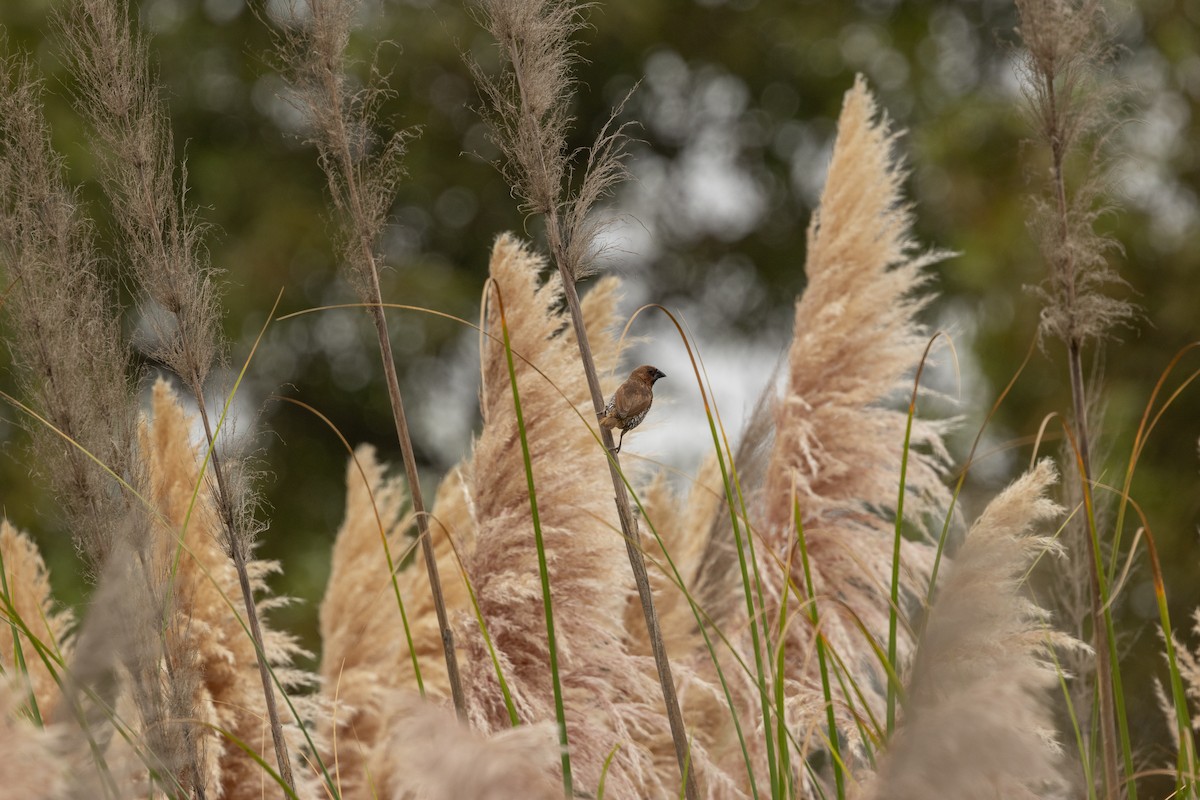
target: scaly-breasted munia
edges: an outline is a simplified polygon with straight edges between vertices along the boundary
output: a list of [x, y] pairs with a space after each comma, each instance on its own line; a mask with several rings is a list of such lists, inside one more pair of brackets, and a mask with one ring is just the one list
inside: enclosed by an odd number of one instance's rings
[[659, 379], [667, 376], [651, 365], [644, 365], [635, 369], [630, 376], [616, 391], [608, 402], [599, 420], [601, 426], [608, 429], [617, 429], [621, 431], [620, 440], [613, 452], [619, 454], [624, 434], [636, 427], [645, 419], [653, 401], [653, 385]]

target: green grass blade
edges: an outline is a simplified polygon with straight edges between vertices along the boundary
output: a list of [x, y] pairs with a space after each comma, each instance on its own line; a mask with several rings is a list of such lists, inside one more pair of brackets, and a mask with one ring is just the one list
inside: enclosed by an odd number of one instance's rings
[[[1088, 534], [1091, 539], [1091, 548], [1099, 591], [1110, 661], [1112, 698], [1122, 750], [1123, 765], [1125, 773], [1125, 787], [1131, 800], [1137, 799], [1136, 776], [1133, 758], [1133, 750], [1130, 737], [1114, 626], [1111, 611], [1111, 601], [1096, 520], [1092, 488], [1087, 480], [1081, 480]], [[1115, 793], [1118, 787], [1109, 787], [1110, 791]]]
[[621, 746], [620, 741], [613, 746], [605, 759], [599, 780], [596, 796], [596, 800], [603, 800], [605, 792], [606, 779], [613, 759]]
[[425, 697], [425, 691], [421, 669], [417, 658], [409, 622], [397, 579], [398, 565], [393, 557], [373, 491], [363, 469], [356, 456], [353, 448], [337, 426], [324, 414], [312, 406], [297, 399], [272, 394], [271, 398], [287, 402], [306, 410], [325, 423], [340, 441], [354, 463], [358, 471], [368, 495], [375, 518], [389, 572], [390, 582], [399, 612], [420, 696]]
[[788, 746], [788, 732], [785, 713], [785, 688], [784, 683], [788, 601], [789, 591], [784, 591], [780, 610], [778, 632], [778, 644], [774, 654], [776, 660], [773, 680], [779, 761], [779, 773], [784, 797], [792, 796], [792, 778], [790, 766], [790, 752]]
[[820, 629], [819, 613], [816, 601], [801, 513], [798, 498], [794, 498], [794, 520], [805, 583], [809, 617], [813, 627], [824, 701], [826, 710], [829, 741], [833, 757], [835, 782], [838, 800], [845, 800], [845, 781], [842, 767], [837, 728], [823, 636]]
[[709, 410], [708, 420], [726, 495], [726, 504], [729, 511], [740, 571], [750, 630], [750, 635], [755, 663], [756, 675], [762, 708], [764, 735], [773, 796], [780, 797], [783, 788], [770, 724], [771, 716], [770, 698], [764, 666], [760, 628], [747, 561], [746, 548], [736, 512], [735, 497], [715, 423]]
[[240, 739], [232, 733], [214, 724], [198, 721], [197, 723], [218, 733], [248, 756], [266, 772], [290, 800], [300, 800], [295, 792], [265, 760], [248, 744]]
[[503, 300], [497, 286], [496, 291], [508, 371], [527, 482], [530, 508], [535, 540], [545, 616], [551, 676], [562, 761], [564, 795], [569, 799], [574, 793], [562, 690], [558, 669], [558, 652], [546, 555], [536, 496], [535, 482], [526, 429], [524, 421]]
[[1164, 583], [1154, 538], [1147, 526], [1145, 534], [1154, 583], [1155, 596], [1159, 611], [1163, 637], [1166, 648], [1173, 703], [1180, 746], [1178, 755], [1175, 797], [1197, 798], [1197, 761], [1190, 717], [1187, 702], [1187, 696], [1178, 664], [1174, 637], [1172, 631]]
[[[890, 590], [889, 622], [887, 660], [894, 673], [897, 663], [897, 626], [899, 611], [899, 586], [904, 500], [906, 489], [906, 479], [913, 420], [915, 412], [915, 389], [914, 396], [909, 405], [900, 465], [899, 486], [895, 519]], [[895, 681], [889, 680], [887, 688], [886, 731], [889, 738], [895, 729], [897, 690]]]

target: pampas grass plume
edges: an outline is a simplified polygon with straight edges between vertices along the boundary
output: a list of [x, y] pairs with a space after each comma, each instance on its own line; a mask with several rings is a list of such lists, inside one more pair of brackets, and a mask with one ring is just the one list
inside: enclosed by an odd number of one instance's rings
[[1078, 643], [1048, 630], [1045, 612], [1021, 594], [1023, 579], [1033, 561], [1045, 552], [1058, 553], [1059, 545], [1034, 531], [1061, 514], [1063, 509], [1045, 495], [1058, 476], [1050, 460], [1044, 460], [997, 496], [968, 532], [931, 609], [908, 683], [908, 700], [902, 721], [880, 764], [875, 780], [862, 795], [863, 800], [915, 800], [933, 797], [978, 798], [1041, 798], [1062, 785], [1060, 752], [1052, 737], [1054, 718], [1049, 695], [1059, 680], [1047, 648]]
[[[191, 424], [171, 386], [162, 379], [155, 384], [152, 397], [153, 416], [142, 428], [143, 449], [149, 467], [153, 497], [163, 521], [156, 535], [156, 559], [164, 576], [170, 572], [174, 559], [179, 558], [172, 589], [171, 624], [164, 644], [167, 658], [178, 670], [192, 669], [198, 677], [189, 702], [196, 718], [229, 732], [268, 759], [272, 750], [254, 644], [239, 619], [241, 607], [237, 573], [224, 548], [224, 536], [209, 483], [203, 480], [194, 507], [191, 500], [198, 481], [202, 455], [190, 441]], [[204, 740], [206, 783], [225, 800], [259, 798], [267, 777], [260, 766], [237, 746], [207, 727], [199, 731]], [[292, 635], [273, 630], [263, 621], [265, 655], [285, 689], [298, 689], [314, 684], [315, 676], [291, 666], [295, 658], [306, 654]], [[251, 560], [246, 564], [256, 594], [265, 594], [267, 576], [279, 568], [275, 562]], [[315, 796], [314, 776], [307, 769], [296, 770], [297, 791], [302, 797]], [[285, 731], [291, 750], [298, 753], [305, 740], [288, 713]], [[257, 602], [263, 613], [285, 601], [273, 597]]]
[[[0, 557], [3, 567], [7, 598], [2, 614], [6, 619], [11, 612], [24, 625], [48, 652], [68, 659], [72, 650], [74, 614], [68, 609], [57, 606], [52, 598], [48, 571], [36, 544], [24, 533], [5, 520], [0, 523]], [[52, 716], [61, 696], [59, 684], [42, 657], [19, 625], [0, 624], [0, 663], [10, 676], [16, 668], [14, 637], [19, 639], [27, 677], [40, 714], [44, 719]]]

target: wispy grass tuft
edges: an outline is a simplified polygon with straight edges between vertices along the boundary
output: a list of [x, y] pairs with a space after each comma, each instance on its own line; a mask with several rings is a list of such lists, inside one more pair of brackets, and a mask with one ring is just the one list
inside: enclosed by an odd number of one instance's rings
[[196, 402], [209, 449], [212, 475], [217, 487], [212, 495], [222, 527], [223, 544], [234, 566], [255, 651], [280, 778], [294, 790], [291, 760], [284, 735], [254, 595], [255, 577], [249, 574], [250, 551], [261, 526], [255, 515], [258, 499], [252, 488], [246, 459], [229, 451], [208, 410], [206, 394], [208, 376], [221, 362], [225, 345], [221, 332], [217, 282], [204, 245], [205, 229], [188, 200], [186, 165], [177, 165], [167, 109], [151, 67], [147, 45], [130, 20], [132, 10], [127, 0], [82, 0], [62, 13], [59, 22], [68, 61], [78, 81], [75, 104], [94, 130], [102, 180], [118, 230], [126, 266], [143, 298], [142, 312], [154, 335], [145, 345], [151, 355], [181, 378]]
[[[115, 291], [102, 280], [92, 227], [75, 192], [65, 182], [63, 160], [52, 150], [49, 126], [43, 115], [41, 85], [22, 56], [0, 58], [0, 265], [11, 288], [3, 308], [9, 319], [9, 341], [20, 392], [49, 425], [31, 420], [29, 427], [41, 473], [54, 491], [67, 523], [94, 576], [100, 570], [118, 532], [128, 527], [131, 498], [115, 490], [112, 475], [138, 483], [135, 443], [136, 407], [129, 374], [130, 356], [122, 331]], [[64, 447], [60, 434], [79, 445]]]
[[[1113, 238], [1096, 231], [1096, 221], [1111, 209], [1104, 166], [1110, 137], [1121, 119], [1118, 107], [1122, 87], [1108, 69], [1115, 50], [1107, 38], [1105, 13], [1098, 0], [1017, 0], [1020, 23], [1018, 30], [1025, 46], [1020, 71], [1029, 116], [1037, 139], [1048, 155], [1042, 195], [1033, 197], [1029, 223], [1040, 247], [1049, 277], [1038, 293], [1044, 303], [1039, 330], [1043, 337], [1060, 339], [1066, 346], [1074, 415], [1073, 425], [1085, 501], [1089, 502], [1094, 467], [1088, 418], [1089, 400], [1082, 367], [1083, 349], [1089, 342], [1100, 346], [1116, 327], [1130, 322], [1135, 312], [1133, 305], [1104, 291], [1123, 282], [1108, 265], [1109, 254], [1117, 249]], [[1107, 798], [1119, 795], [1117, 756], [1119, 726], [1128, 791], [1137, 797], [1112, 618], [1102, 575], [1103, 550], [1107, 543], [1089, 513], [1088, 573], [1103, 770]]]
[[376, 330], [393, 419], [404, 462], [422, 552], [439, 628], [450, 691], [459, 716], [465, 717], [465, 703], [452, 631], [447, 616], [437, 556], [429, 524], [395, 364], [380, 284], [381, 236], [398, 185], [404, 173], [402, 160], [409, 134], [397, 131], [384, 141], [374, 134], [379, 101], [389, 93], [381, 76], [373, 73], [371, 81], [360, 91], [351, 91], [346, 55], [353, 19], [361, 3], [356, 0], [309, 0], [301, 7], [291, 0], [278, 41], [281, 60], [295, 88], [298, 100], [312, 129], [309, 137], [318, 150], [336, 213], [343, 261], [349, 278], [368, 307]]
[[[28, 417], [36, 452], [90, 570], [100, 585], [96, 592], [112, 605], [102, 613], [92, 613], [79, 641], [90, 643], [74, 655], [88, 665], [73, 683], [64, 714], [78, 713], [79, 688], [99, 687], [104, 695], [101, 705], [115, 703], [118, 683], [124, 680], [145, 737], [146, 761], [151, 769], [180, 776], [187, 785], [200, 784], [200, 756], [187, 721], [195, 715], [185, 698], [196, 677], [189, 665], [179, 664], [169, 680], [164, 682], [159, 660], [169, 655], [168, 641], [152, 623], [166, 596], [163, 577], [151, 568], [150, 516], [142, 505], [146, 478], [136, 444], [136, 406], [115, 292], [102, 278], [90, 227], [74, 192], [65, 184], [63, 164], [51, 147], [49, 128], [43, 115], [39, 84], [20, 57], [10, 57], [0, 67], [0, 250], [13, 290], [8, 299], [12, 349], [22, 392], [33, 407]], [[89, 720], [109, 730], [102, 713]]]

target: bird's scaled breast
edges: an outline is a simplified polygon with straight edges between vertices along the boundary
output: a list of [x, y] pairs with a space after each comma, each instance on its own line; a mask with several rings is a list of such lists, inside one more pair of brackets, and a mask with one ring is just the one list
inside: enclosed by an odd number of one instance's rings
[[626, 418], [622, 427], [626, 430], [629, 430], [638, 426], [646, 417], [649, 409], [647, 409]]

